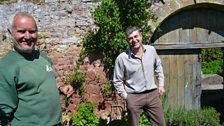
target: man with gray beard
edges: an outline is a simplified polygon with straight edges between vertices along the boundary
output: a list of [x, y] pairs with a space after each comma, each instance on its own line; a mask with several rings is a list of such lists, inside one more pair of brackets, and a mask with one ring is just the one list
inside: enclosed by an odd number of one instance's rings
[[[0, 61], [0, 126], [5, 126], [9, 125], [14, 126], [57, 126], [61, 125], [61, 116], [62, 112], [60, 102], [59, 92], [56, 84], [55, 75], [52, 66], [52, 62], [46, 55], [35, 49], [36, 44], [38, 36], [38, 32], [36, 22], [32, 15], [25, 13], [17, 13], [12, 20], [11, 27], [9, 30], [13, 43], [14, 50], [10, 50]], [[73, 88], [70, 86], [60, 86], [60, 91], [69, 97], [73, 92]]]

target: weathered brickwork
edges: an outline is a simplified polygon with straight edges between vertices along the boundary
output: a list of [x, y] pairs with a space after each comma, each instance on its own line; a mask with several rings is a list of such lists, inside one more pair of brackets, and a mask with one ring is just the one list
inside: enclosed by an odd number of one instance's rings
[[[16, 2], [5, 4], [0, 4], [0, 57], [2, 57], [11, 47], [9, 36], [7, 33], [7, 28], [10, 28], [10, 18], [15, 12], [22, 11], [31, 13], [35, 17], [38, 24], [39, 34], [40, 40], [39, 38], [38, 48], [47, 54], [52, 60], [54, 64], [56, 72], [57, 78], [57, 83], [65, 83], [66, 78], [72, 73], [77, 60], [78, 60], [80, 52], [82, 48], [81, 44], [83, 39], [89, 31], [95, 29], [94, 21], [91, 16], [91, 14], [98, 5], [100, 5], [100, 2], [94, 2], [97, 0], [41, 0], [44, 1], [39, 3], [23, 2], [20, 0], [14, 1]], [[80, 68], [86, 72], [86, 99], [94, 102], [101, 106], [97, 113], [105, 117], [108, 116], [111, 110], [111, 106], [115, 104], [114, 100], [108, 99], [105, 100], [103, 95], [101, 92], [101, 87], [107, 83], [106, 75], [100, 61], [100, 59], [93, 62], [88, 61], [92, 60], [87, 57], [85, 63]], [[154, 29], [155, 29], [158, 24], [170, 15], [175, 12], [182, 8], [192, 5], [201, 3], [205, 3], [224, 4], [224, 0], [150, 0], [151, 6], [149, 7], [158, 17], [158, 22], [150, 22]], [[67, 108], [65, 108], [65, 111], [75, 111], [77, 106], [81, 102], [81, 98], [78, 94], [74, 94], [71, 99], [71, 102]], [[124, 101], [117, 97], [118, 102], [124, 107]]]

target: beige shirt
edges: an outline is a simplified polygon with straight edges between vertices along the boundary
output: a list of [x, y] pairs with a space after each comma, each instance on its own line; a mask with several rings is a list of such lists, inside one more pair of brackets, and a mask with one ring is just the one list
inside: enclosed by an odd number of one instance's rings
[[141, 59], [136, 57], [132, 52], [130, 48], [126, 50], [126, 51], [122, 53], [116, 58], [114, 72], [113, 83], [115, 88], [120, 96], [125, 99], [127, 98], [127, 93], [139, 93], [144, 91], [154, 89], [158, 87], [155, 83], [155, 76], [158, 80], [159, 87], [160, 86], [164, 86], [164, 76], [161, 61], [154, 47], [149, 45], [143, 45], [144, 51], [144, 53]]

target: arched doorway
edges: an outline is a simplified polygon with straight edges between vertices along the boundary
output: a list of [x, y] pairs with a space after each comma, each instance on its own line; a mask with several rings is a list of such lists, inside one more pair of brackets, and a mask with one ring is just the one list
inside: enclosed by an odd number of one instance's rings
[[188, 109], [196, 109], [200, 108], [200, 104], [201, 86], [200, 82], [201, 80], [201, 48], [207, 48], [224, 47], [224, 23], [222, 23], [224, 19], [224, 14], [223, 5], [204, 3], [200, 3], [202, 4], [191, 5], [178, 10], [163, 20], [161, 24], [155, 31], [150, 41], [152, 45], [156, 47], [159, 54], [162, 60], [163, 66], [164, 67], [165, 81], [166, 88], [168, 92], [168, 99], [171, 106], [182, 106]]

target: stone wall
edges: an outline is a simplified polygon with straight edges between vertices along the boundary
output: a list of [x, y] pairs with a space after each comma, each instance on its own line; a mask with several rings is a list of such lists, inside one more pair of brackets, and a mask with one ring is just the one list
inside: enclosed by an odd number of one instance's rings
[[[67, 77], [72, 74], [82, 48], [81, 43], [83, 38], [85, 37], [89, 30], [95, 29], [94, 21], [91, 16], [91, 12], [101, 3], [88, 0], [89, 1], [79, 0], [45, 0], [44, 2], [36, 3], [20, 1], [11, 3], [4, 4], [0, 4], [0, 57], [2, 57], [11, 47], [9, 34], [7, 32], [7, 28], [10, 28], [10, 19], [15, 13], [20, 11], [24, 12], [28, 12], [32, 14], [36, 19], [38, 27], [39, 33], [39, 38], [37, 47], [51, 58], [55, 67], [57, 78], [56, 77], [58, 85], [62, 83], [65, 84]], [[111, 99], [105, 99], [105, 96], [101, 92], [101, 88], [109, 81], [107, 81], [105, 72], [100, 60], [101, 57], [95, 56], [94, 61], [90, 63], [93, 59], [85, 58], [85, 63], [79, 68], [86, 73], [86, 94], [84, 99], [87, 99], [95, 103], [99, 106], [96, 112], [103, 117], [107, 117], [111, 111], [111, 106], [116, 102]], [[74, 93], [70, 99], [70, 103], [65, 107], [63, 100], [63, 95], [61, 95], [61, 102], [63, 106], [65, 112], [75, 112], [77, 107], [83, 100], [78, 93]]]
[[[31, 13], [35, 17], [38, 24], [39, 33], [40, 39], [39, 38], [38, 48], [42, 51], [46, 53], [52, 60], [54, 64], [57, 76], [57, 83], [65, 83], [66, 79], [73, 71], [77, 61], [79, 57], [80, 52], [82, 48], [81, 44], [83, 39], [87, 34], [89, 30], [96, 29], [91, 14], [100, 3], [99, 1], [93, 0], [32, 0], [38, 2], [34, 3], [30, 2], [25, 2], [21, 0], [11, 0], [14, 2], [10, 3], [0, 4], [0, 57], [2, 57], [11, 47], [9, 36], [7, 33], [7, 29], [10, 25], [9, 20], [15, 12], [22, 11]], [[120, 106], [124, 109], [125, 102], [120, 99], [120, 97], [115, 97], [117, 101], [113, 99], [107, 98], [101, 93], [101, 88], [107, 83], [106, 75], [99, 56], [95, 56], [94, 59], [85, 58], [85, 63], [79, 68], [86, 72], [86, 91], [87, 93], [85, 98], [98, 104], [98, 109], [95, 111], [102, 116], [107, 117], [112, 110], [112, 106]], [[158, 22], [149, 22], [152, 26], [155, 29], [158, 24], [173, 13], [184, 7], [200, 3], [207, 3], [224, 4], [222, 0], [148, 0], [151, 4], [150, 8], [158, 17]], [[63, 108], [66, 112], [75, 111], [78, 106], [82, 100], [76, 92], [72, 97], [68, 106]], [[62, 97], [62, 105], [63, 103], [63, 95]]]
[[[76, 66], [76, 61], [78, 60], [80, 52], [82, 48], [81, 44], [83, 39], [87, 34], [89, 30], [95, 29], [96, 27], [92, 18], [91, 14], [100, 3], [95, 0], [46, 0], [43, 2], [36, 3], [19, 1], [5, 4], [0, 4], [0, 59], [8, 50], [12, 48], [10, 42], [10, 37], [7, 32], [7, 28], [10, 28], [10, 20], [15, 13], [20, 11], [25, 12], [31, 13], [35, 18], [37, 22], [39, 33], [39, 38], [37, 48], [46, 54], [52, 59], [55, 69], [57, 78], [56, 79], [58, 84], [65, 84], [68, 76], [72, 74]], [[80, 69], [86, 73], [86, 83], [85, 81], [86, 94], [84, 98], [81, 98], [78, 92], [74, 93], [70, 99], [68, 106], [64, 105], [63, 95], [61, 95], [61, 103], [65, 114], [66, 113], [71, 112], [75, 112], [79, 104], [85, 99], [93, 102], [97, 104], [97, 108], [95, 112], [104, 118], [107, 118], [109, 114], [112, 110], [113, 105], [124, 108], [124, 101], [120, 100], [122, 99], [115, 94], [115, 100], [111, 98], [105, 98], [101, 91], [104, 85], [108, 83], [104, 69], [101, 63], [101, 57], [97, 56], [90, 56], [94, 59], [85, 58], [84, 64], [80, 66]]]
[[[75, 44], [79, 44], [88, 31], [89, 30], [94, 29], [94, 22], [91, 16], [91, 12], [98, 6], [98, 2], [85, 1], [73, 0], [67, 1], [69, 0], [45, 0], [45, 2], [40, 3], [36, 4], [29, 2], [19, 2], [8, 4], [0, 4], [0, 29], [1, 39], [6, 39], [3, 37], [7, 36], [6, 30], [10, 25], [10, 18], [14, 13], [19, 11], [28, 12], [32, 14], [36, 18], [38, 25], [39, 33], [42, 39], [43, 39], [48, 43], [60, 44], [61, 45]], [[67, 49], [63, 46], [59, 49], [62, 51]], [[1, 46], [0, 51], [4, 48]], [[2, 46], [2, 40], [1, 43]]]

